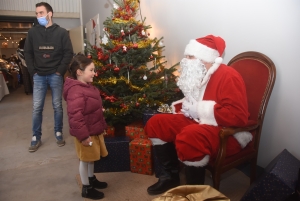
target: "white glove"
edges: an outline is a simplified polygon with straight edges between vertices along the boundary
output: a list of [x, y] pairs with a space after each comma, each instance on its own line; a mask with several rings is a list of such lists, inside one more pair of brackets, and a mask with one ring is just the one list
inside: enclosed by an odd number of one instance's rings
[[182, 104], [182, 108], [181, 110], [186, 117], [190, 117], [192, 119], [197, 119], [199, 118], [198, 113], [198, 102], [191, 96], [187, 99], [186, 97], [184, 100]]
[[189, 108], [188, 109], [187, 104], [188, 104], [186, 98], [184, 98], [184, 101], [182, 103], [182, 107], [181, 111], [184, 115], [185, 116], [189, 118], [191, 118], [188, 112]]

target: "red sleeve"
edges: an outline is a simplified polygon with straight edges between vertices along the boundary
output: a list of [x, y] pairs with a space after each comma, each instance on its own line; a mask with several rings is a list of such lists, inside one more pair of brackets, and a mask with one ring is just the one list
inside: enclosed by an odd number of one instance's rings
[[247, 125], [249, 115], [248, 108], [246, 89], [244, 82], [241, 76], [234, 69], [230, 69], [231, 72], [223, 79], [219, 81], [221, 81], [219, 86], [220, 86], [218, 97], [219, 97], [214, 106], [214, 114], [217, 124], [221, 126], [232, 126], [243, 127]]

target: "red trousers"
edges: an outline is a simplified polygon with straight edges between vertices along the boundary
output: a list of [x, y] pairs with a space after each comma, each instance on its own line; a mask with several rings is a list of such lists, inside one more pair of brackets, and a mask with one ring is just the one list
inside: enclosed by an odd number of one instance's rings
[[[177, 152], [178, 158], [182, 161], [198, 161], [202, 160], [204, 156], [208, 155], [212, 158], [215, 158], [217, 154], [219, 145], [219, 136], [218, 134], [221, 128], [221, 127], [212, 126], [208, 125], [202, 125], [188, 118], [181, 114], [157, 114], [150, 118], [147, 123], [145, 127], [145, 131], [150, 138], [158, 138], [166, 142], [174, 142]], [[230, 136], [228, 140], [227, 153], [228, 156], [238, 153], [242, 149], [239, 143], [234, 137]]]

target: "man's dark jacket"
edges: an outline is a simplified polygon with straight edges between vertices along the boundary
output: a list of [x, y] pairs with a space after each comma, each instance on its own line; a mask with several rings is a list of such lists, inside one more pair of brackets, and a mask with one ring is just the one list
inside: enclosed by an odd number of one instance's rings
[[47, 27], [47, 28], [38, 24], [30, 29], [28, 32], [24, 50], [26, 63], [30, 74], [33, 75], [36, 73], [39, 75], [49, 75], [58, 72], [63, 76], [64, 75], [71, 60], [73, 56], [73, 50], [71, 41], [68, 33], [65, 29], [54, 23], [52, 26]]

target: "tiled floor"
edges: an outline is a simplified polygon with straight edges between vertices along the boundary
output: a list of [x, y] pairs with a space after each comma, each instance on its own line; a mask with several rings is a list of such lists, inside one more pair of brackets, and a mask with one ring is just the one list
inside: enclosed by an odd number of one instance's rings
[[[14, 90], [0, 101], [0, 200], [7, 201], [69, 201], [83, 201], [78, 183], [78, 160], [75, 154], [73, 139], [68, 132], [68, 123], [66, 113], [66, 105], [63, 100], [64, 114], [64, 127], [63, 131], [66, 142], [65, 146], [59, 148], [56, 144], [53, 131], [53, 111], [51, 101], [51, 93], [48, 91], [43, 114], [43, 124], [42, 129], [43, 133], [42, 140], [43, 143], [37, 152], [29, 153], [28, 148], [31, 138], [31, 133], [32, 95], [26, 95], [22, 86]], [[105, 197], [103, 200], [112, 201], [149, 201], [157, 196], [149, 196], [146, 191], [147, 187], [152, 184], [157, 180], [154, 176], [142, 175], [129, 172], [121, 172], [119, 173], [97, 173], [96, 176], [100, 179], [106, 181], [109, 185], [108, 189], [104, 189]], [[231, 199], [231, 201], [238, 201], [249, 186], [249, 178], [239, 171], [232, 171], [225, 175], [221, 183], [220, 191]], [[212, 183], [208, 174], [206, 180], [206, 184], [211, 185]]]

